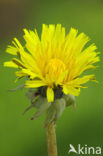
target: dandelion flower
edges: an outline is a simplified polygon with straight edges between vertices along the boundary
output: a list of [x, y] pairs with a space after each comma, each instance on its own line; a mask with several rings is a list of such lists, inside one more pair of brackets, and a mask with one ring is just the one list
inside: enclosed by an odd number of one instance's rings
[[60, 25], [62, 24], [52, 25], [47, 25], [43, 24], [41, 36], [40, 39], [37, 33], [36, 29], [33, 31], [24, 29], [24, 37], [23, 35], [25, 42], [26, 42], [24, 48], [21, 44], [15, 37], [12, 43], [14, 45], [12, 46], [8, 46], [7, 50], [5, 51], [8, 53], [16, 56], [16, 58], [14, 58], [10, 61], [4, 63], [4, 66], [11, 67], [19, 69], [20, 70], [16, 72], [16, 76], [18, 76], [18, 79], [24, 77], [24, 76], [29, 78], [27, 79], [25, 83], [25, 87], [30, 88], [34, 88], [45, 87], [46, 89], [46, 94], [48, 101], [49, 102], [53, 102], [55, 97], [55, 89], [59, 90], [61, 89], [62, 94], [68, 94], [68, 93], [75, 96], [78, 96], [80, 92], [80, 88], [86, 88], [83, 84], [91, 80], [95, 80], [94, 74], [90, 75], [82, 76], [80, 75], [86, 70], [96, 68], [93, 64], [99, 61], [99, 57], [97, 56], [99, 53], [95, 51], [98, 48], [93, 44], [92, 44], [86, 48], [84, 48], [84, 47], [89, 40], [90, 40], [88, 36], [87, 36], [83, 33], [78, 34], [77, 30], [73, 28], [72, 27], [67, 35], [65, 33], [65, 28]]
[[55, 126], [56, 120], [60, 117], [63, 112], [65, 108], [71, 105], [75, 106], [75, 96], [78, 96], [81, 88], [86, 88], [85, 83], [89, 81], [96, 81], [94, 74], [82, 76], [82, 73], [87, 70], [96, 68], [97, 67], [93, 64], [99, 61], [99, 55], [98, 57], [99, 52], [95, 52], [97, 48], [94, 43], [87, 47], [85, 47], [86, 43], [91, 39], [83, 33], [78, 34], [78, 30], [71, 28], [68, 34], [65, 33], [65, 28], [60, 25], [62, 24], [52, 25], [47, 25], [43, 24], [42, 30], [41, 37], [38, 36], [36, 29], [33, 31], [24, 29], [24, 34], [25, 46], [23, 47], [16, 37], [12, 42], [13, 46], [9, 45], [6, 52], [15, 56], [12, 60], [4, 63], [4, 66], [7, 67], [17, 68], [18, 70], [16, 72], [17, 80], [23, 77], [26, 77], [25, 83], [24, 87], [29, 88], [27, 95], [31, 102], [31, 105], [26, 109], [24, 113], [30, 109], [34, 107], [38, 110], [31, 119], [33, 120], [38, 117], [44, 112], [46, 111], [45, 127], [47, 131], [48, 156], [57, 156], [57, 152], [55, 132]]

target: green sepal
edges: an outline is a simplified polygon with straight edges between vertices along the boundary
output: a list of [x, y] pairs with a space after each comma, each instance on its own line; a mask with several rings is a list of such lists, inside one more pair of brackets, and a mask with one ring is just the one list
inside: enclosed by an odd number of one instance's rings
[[46, 126], [52, 122], [56, 122], [57, 120], [62, 114], [65, 108], [66, 104], [64, 99], [62, 98], [60, 99], [58, 99], [53, 102], [47, 111], [47, 114], [45, 122], [45, 127], [48, 127]]
[[39, 94], [38, 96], [37, 96], [32, 100], [34, 101], [30, 103], [32, 104], [28, 107], [27, 107], [23, 113], [23, 115], [32, 108], [34, 108], [32, 107], [38, 108], [40, 104], [37, 102], [40, 96]]
[[31, 105], [35, 105], [33, 106], [37, 108], [37, 111], [31, 119], [33, 120], [38, 117], [43, 113], [50, 107], [51, 103], [47, 101], [47, 99], [43, 97], [40, 97]]
[[54, 105], [55, 105], [56, 113], [55, 120], [57, 120], [62, 114], [66, 106], [66, 103], [64, 99], [62, 98], [60, 99], [55, 100]]
[[56, 114], [56, 110], [53, 104], [53, 102], [50, 107], [49, 107], [47, 111], [46, 118], [44, 126], [46, 128], [50, 123], [54, 121]]
[[29, 89], [27, 93], [26, 92], [26, 96], [29, 100], [30, 99], [31, 102], [36, 96], [35, 94], [37, 91], [37, 89]]
[[67, 95], [63, 95], [63, 97], [58, 99], [55, 99], [54, 102], [51, 103], [47, 101], [47, 98], [42, 96], [41, 94], [40, 96], [40, 93], [38, 89], [29, 89], [28, 93], [26, 95], [30, 100], [31, 101], [31, 105], [24, 111], [24, 114], [29, 110], [32, 108], [36, 108], [37, 110], [37, 111], [31, 119], [32, 120], [33, 120], [41, 115], [42, 113], [47, 112], [46, 117], [45, 123], [45, 127], [52, 122], [54, 122], [54, 124], [57, 120], [62, 114], [66, 106], [67, 107], [72, 105], [75, 109], [76, 107], [75, 102], [75, 98], [74, 96], [69, 94]]
[[36, 108], [37, 110], [37, 111], [31, 119], [33, 120], [38, 117], [43, 113], [50, 107], [51, 103], [47, 101], [47, 99], [46, 98], [39, 95], [37, 96], [35, 96], [31, 101], [31, 105], [27, 108], [26, 109], [23, 114], [24, 114], [32, 108]]
[[26, 86], [23, 84], [13, 89], [8, 90], [9, 92], [13, 92], [17, 90], [21, 90]]
[[75, 109], [76, 108], [75, 97], [75, 96], [68, 94], [69, 95], [64, 95], [63, 98], [64, 98], [66, 103], [66, 107], [67, 107], [72, 105]]

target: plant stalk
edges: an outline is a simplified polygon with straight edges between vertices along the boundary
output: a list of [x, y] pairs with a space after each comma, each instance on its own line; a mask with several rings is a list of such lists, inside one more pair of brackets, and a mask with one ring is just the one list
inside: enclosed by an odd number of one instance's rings
[[48, 152], [48, 156], [57, 156], [57, 148], [56, 139], [55, 126], [53, 122], [52, 123], [48, 125], [46, 129], [47, 131], [47, 146]]

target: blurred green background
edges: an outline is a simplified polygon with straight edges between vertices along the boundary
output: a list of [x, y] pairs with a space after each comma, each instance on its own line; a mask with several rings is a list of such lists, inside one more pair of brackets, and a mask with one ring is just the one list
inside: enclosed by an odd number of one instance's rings
[[58, 153], [59, 156], [68, 156], [69, 144], [73, 144], [75, 148], [79, 144], [83, 145], [94, 146], [94, 147], [99, 146], [103, 147], [103, 62], [103, 8], [103, 0], [41, 0], [21, 0], [0, 0], [0, 156], [47, 156], [46, 141], [46, 135], [45, 130], [43, 126], [45, 115], [43, 115], [39, 118], [32, 122], [30, 119], [36, 110], [33, 109], [24, 116], [22, 114], [26, 107], [30, 104], [28, 99], [25, 96], [26, 88], [24, 91], [8, 92], [8, 90], [14, 88], [23, 82], [23, 80], [21, 80], [15, 84], [14, 81], [15, 80], [14, 69], [4, 68], [2, 63], [12, 57], [5, 53], [5, 50], [8, 44], [10, 44], [12, 39], [16, 37], [23, 42], [22, 36], [23, 34], [22, 28], [27, 28], [32, 29], [37, 28], [39, 35], [41, 31], [41, 27], [43, 23], [48, 24], [55, 24], [60, 23], [65, 26], [67, 31], [72, 27], [77, 28], [81, 32], [85, 32], [91, 39], [91, 43], [93, 42], [97, 44], [98, 49], [101, 53], [101, 62], [97, 64], [100, 66], [95, 70], [90, 71], [96, 74], [96, 77], [100, 84], [88, 83], [89, 89], [82, 89], [80, 96], [76, 98], [77, 109], [75, 110], [71, 107], [67, 108], [64, 112], [61, 118], [58, 120], [56, 128], [57, 135]]

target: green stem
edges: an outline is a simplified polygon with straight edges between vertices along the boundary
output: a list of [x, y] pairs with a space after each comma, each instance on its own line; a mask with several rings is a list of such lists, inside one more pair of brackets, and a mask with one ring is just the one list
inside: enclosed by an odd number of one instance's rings
[[47, 128], [47, 144], [48, 152], [48, 156], [57, 156], [57, 149], [56, 140], [55, 127], [54, 123], [52, 123], [48, 125]]

